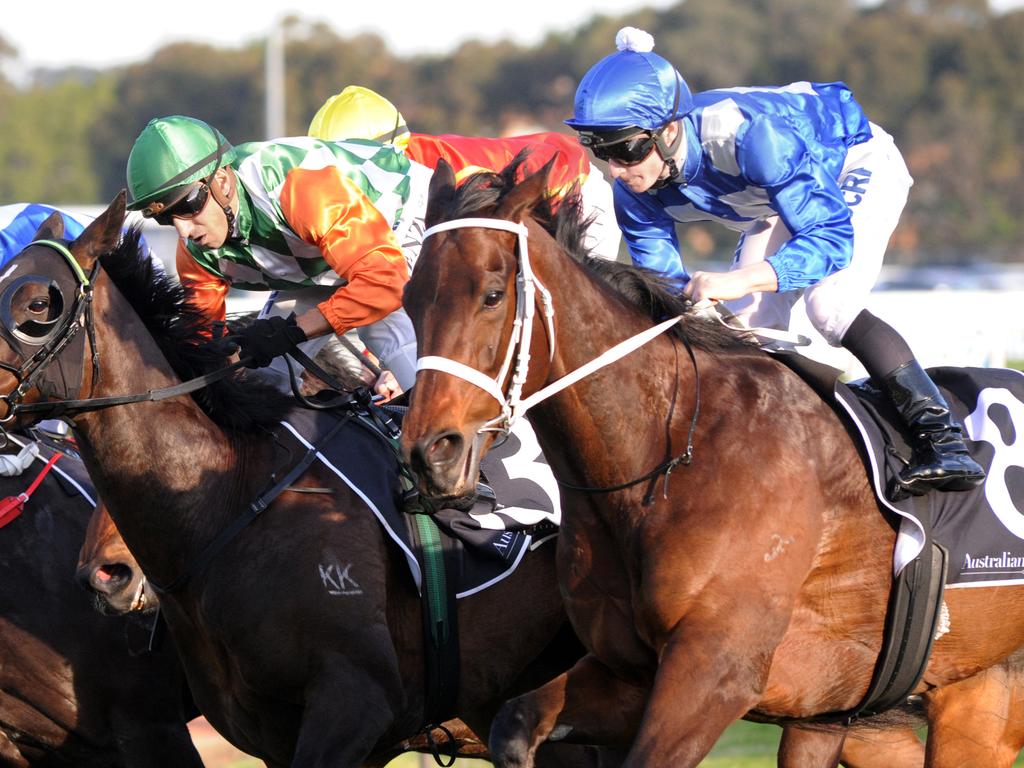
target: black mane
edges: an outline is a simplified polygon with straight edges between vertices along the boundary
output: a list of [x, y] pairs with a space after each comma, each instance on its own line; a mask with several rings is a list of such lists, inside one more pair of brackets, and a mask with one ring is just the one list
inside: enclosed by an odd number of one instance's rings
[[[128, 229], [115, 249], [100, 258], [101, 265], [144, 323], [177, 375], [184, 381], [225, 367], [228, 363], [226, 355], [208, 343], [210, 328], [202, 313], [188, 301], [185, 290], [159, 267], [140, 243], [141, 231], [137, 224]], [[192, 394], [194, 399], [215, 422], [225, 428], [243, 431], [278, 422], [294, 403], [291, 397], [259, 377], [241, 371]]]
[[[694, 313], [692, 301], [673, 292], [671, 283], [650, 270], [589, 256], [584, 246], [584, 237], [591, 220], [581, 217], [582, 202], [578, 188], [574, 188], [554, 211], [550, 199], [544, 199], [530, 214], [555, 240], [565, 252], [614, 289], [629, 303], [643, 312], [656, 322], [682, 315], [684, 319], [669, 332], [705, 350], [742, 349], [756, 349], [757, 345], [732, 329]], [[483, 172], [471, 176], [457, 188], [455, 195], [441, 215], [443, 220], [493, 213], [502, 200], [516, 185], [522, 175], [521, 167], [530, 154], [524, 150], [500, 173]]]

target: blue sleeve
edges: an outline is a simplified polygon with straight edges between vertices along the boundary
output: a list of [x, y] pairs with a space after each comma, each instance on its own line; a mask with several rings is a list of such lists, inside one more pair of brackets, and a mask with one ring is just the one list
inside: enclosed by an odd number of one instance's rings
[[792, 234], [792, 238], [767, 259], [777, 274], [780, 292], [807, 287], [848, 265], [853, 252], [853, 231], [850, 212], [837, 183], [817, 156], [809, 149], [801, 135], [786, 121], [760, 116], [753, 119], [737, 145], [737, 158], [741, 172], [750, 182], [765, 189], [783, 222]]
[[675, 220], [665, 212], [664, 208], [656, 198], [647, 194], [635, 194], [616, 179], [613, 185], [615, 215], [634, 265], [651, 270], [678, 283], [680, 290], [689, 280], [680, 252]]
[[7, 225], [0, 230], [0, 266], [7, 263], [31, 243], [40, 226], [56, 211], [60, 213], [64, 221], [65, 237], [72, 239], [80, 235], [84, 228], [82, 224], [65, 212], [48, 206], [37, 204], [28, 204]]

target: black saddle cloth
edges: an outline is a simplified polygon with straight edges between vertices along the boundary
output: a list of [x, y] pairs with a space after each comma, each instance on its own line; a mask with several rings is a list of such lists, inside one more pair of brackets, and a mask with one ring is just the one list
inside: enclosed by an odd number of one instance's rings
[[863, 446], [862, 454], [880, 506], [897, 516], [900, 532], [894, 564], [897, 572], [918, 553], [929, 535], [950, 552], [946, 586], [964, 587], [1024, 584], [1024, 374], [1016, 370], [963, 367], [936, 367], [927, 371], [945, 396], [955, 417], [965, 426], [965, 442], [972, 456], [988, 473], [983, 485], [965, 492], [934, 492], [894, 503], [884, 495], [889, 482], [910, 457], [910, 437], [888, 398], [869, 379], [845, 384], [836, 379], [835, 370], [790, 353], [778, 355], [834, 407]]

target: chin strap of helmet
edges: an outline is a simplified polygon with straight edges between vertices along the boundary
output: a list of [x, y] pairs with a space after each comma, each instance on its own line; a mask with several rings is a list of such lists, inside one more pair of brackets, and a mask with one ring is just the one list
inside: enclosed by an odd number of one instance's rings
[[233, 170], [229, 167], [225, 166], [230, 182], [230, 188], [226, 196], [222, 195], [219, 188], [214, 179], [210, 178], [210, 189], [216, 203], [221, 207], [225, 214], [227, 221], [227, 238], [231, 239], [234, 235], [235, 216], [230, 204], [232, 193], [235, 189], [236, 182]]
[[673, 105], [670, 114], [670, 118], [653, 136], [656, 149], [663, 160], [668, 172], [667, 176], [657, 181], [652, 188], [659, 189], [676, 180], [681, 171], [676, 162], [674, 156], [685, 137], [685, 126], [678, 122], [678, 130], [676, 136], [671, 145], [667, 145], [663, 139], [663, 134], [669, 124], [678, 120], [677, 112], [681, 93], [681, 87], [677, 71], [676, 76], [676, 87]]

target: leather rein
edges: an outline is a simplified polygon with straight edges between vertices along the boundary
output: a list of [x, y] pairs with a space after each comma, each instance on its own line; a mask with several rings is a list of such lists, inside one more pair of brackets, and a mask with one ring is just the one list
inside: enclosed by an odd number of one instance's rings
[[[500, 408], [500, 414], [479, 428], [478, 432], [494, 431], [507, 435], [513, 424], [531, 408], [600, 369], [630, 354], [680, 322], [682, 315], [666, 320], [611, 347], [597, 357], [525, 398], [521, 394], [529, 373], [530, 349], [537, 294], [540, 294], [549, 342], [549, 361], [553, 360], [556, 346], [553, 320], [555, 313], [551, 294], [533, 271], [528, 248], [528, 229], [525, 224], [491, 217], [467, 217], [436, 224], [424, 232], [423, 241], [435, 234], [463, 228], [484, 228], [510, 232], [517, 235], [515, 253], [517, 261], [516, 288], [516, 313], [503, 364], [498, 374], [493, 377], [475, 368], [450, 358], [432, 355], [417, 358], [417, 370], [434, 370], [458, 377], [483, 390], [496, 400]], [[679, 455], [663, 462], [640, 477], [612, 486], [597, 487], [572, 485], [559, 480], [559, 484], [569, 489], [594, 493], [609, 493], [628, 488], [663, 474], [666, 478], [666, 494], [669, 475], [676, 466], [690, 464], [693, 456], [693, 441], [700, 409], [700, 374], [692, 347], [684, 335], [683, 341], [695, 371], [695, 406], [688, 433], [686, 449]], [[644, 500], [645, 505], [653, 499], [653, 483]], [[515, 367], [507, 387], [503, 387], [514, 360]]]

